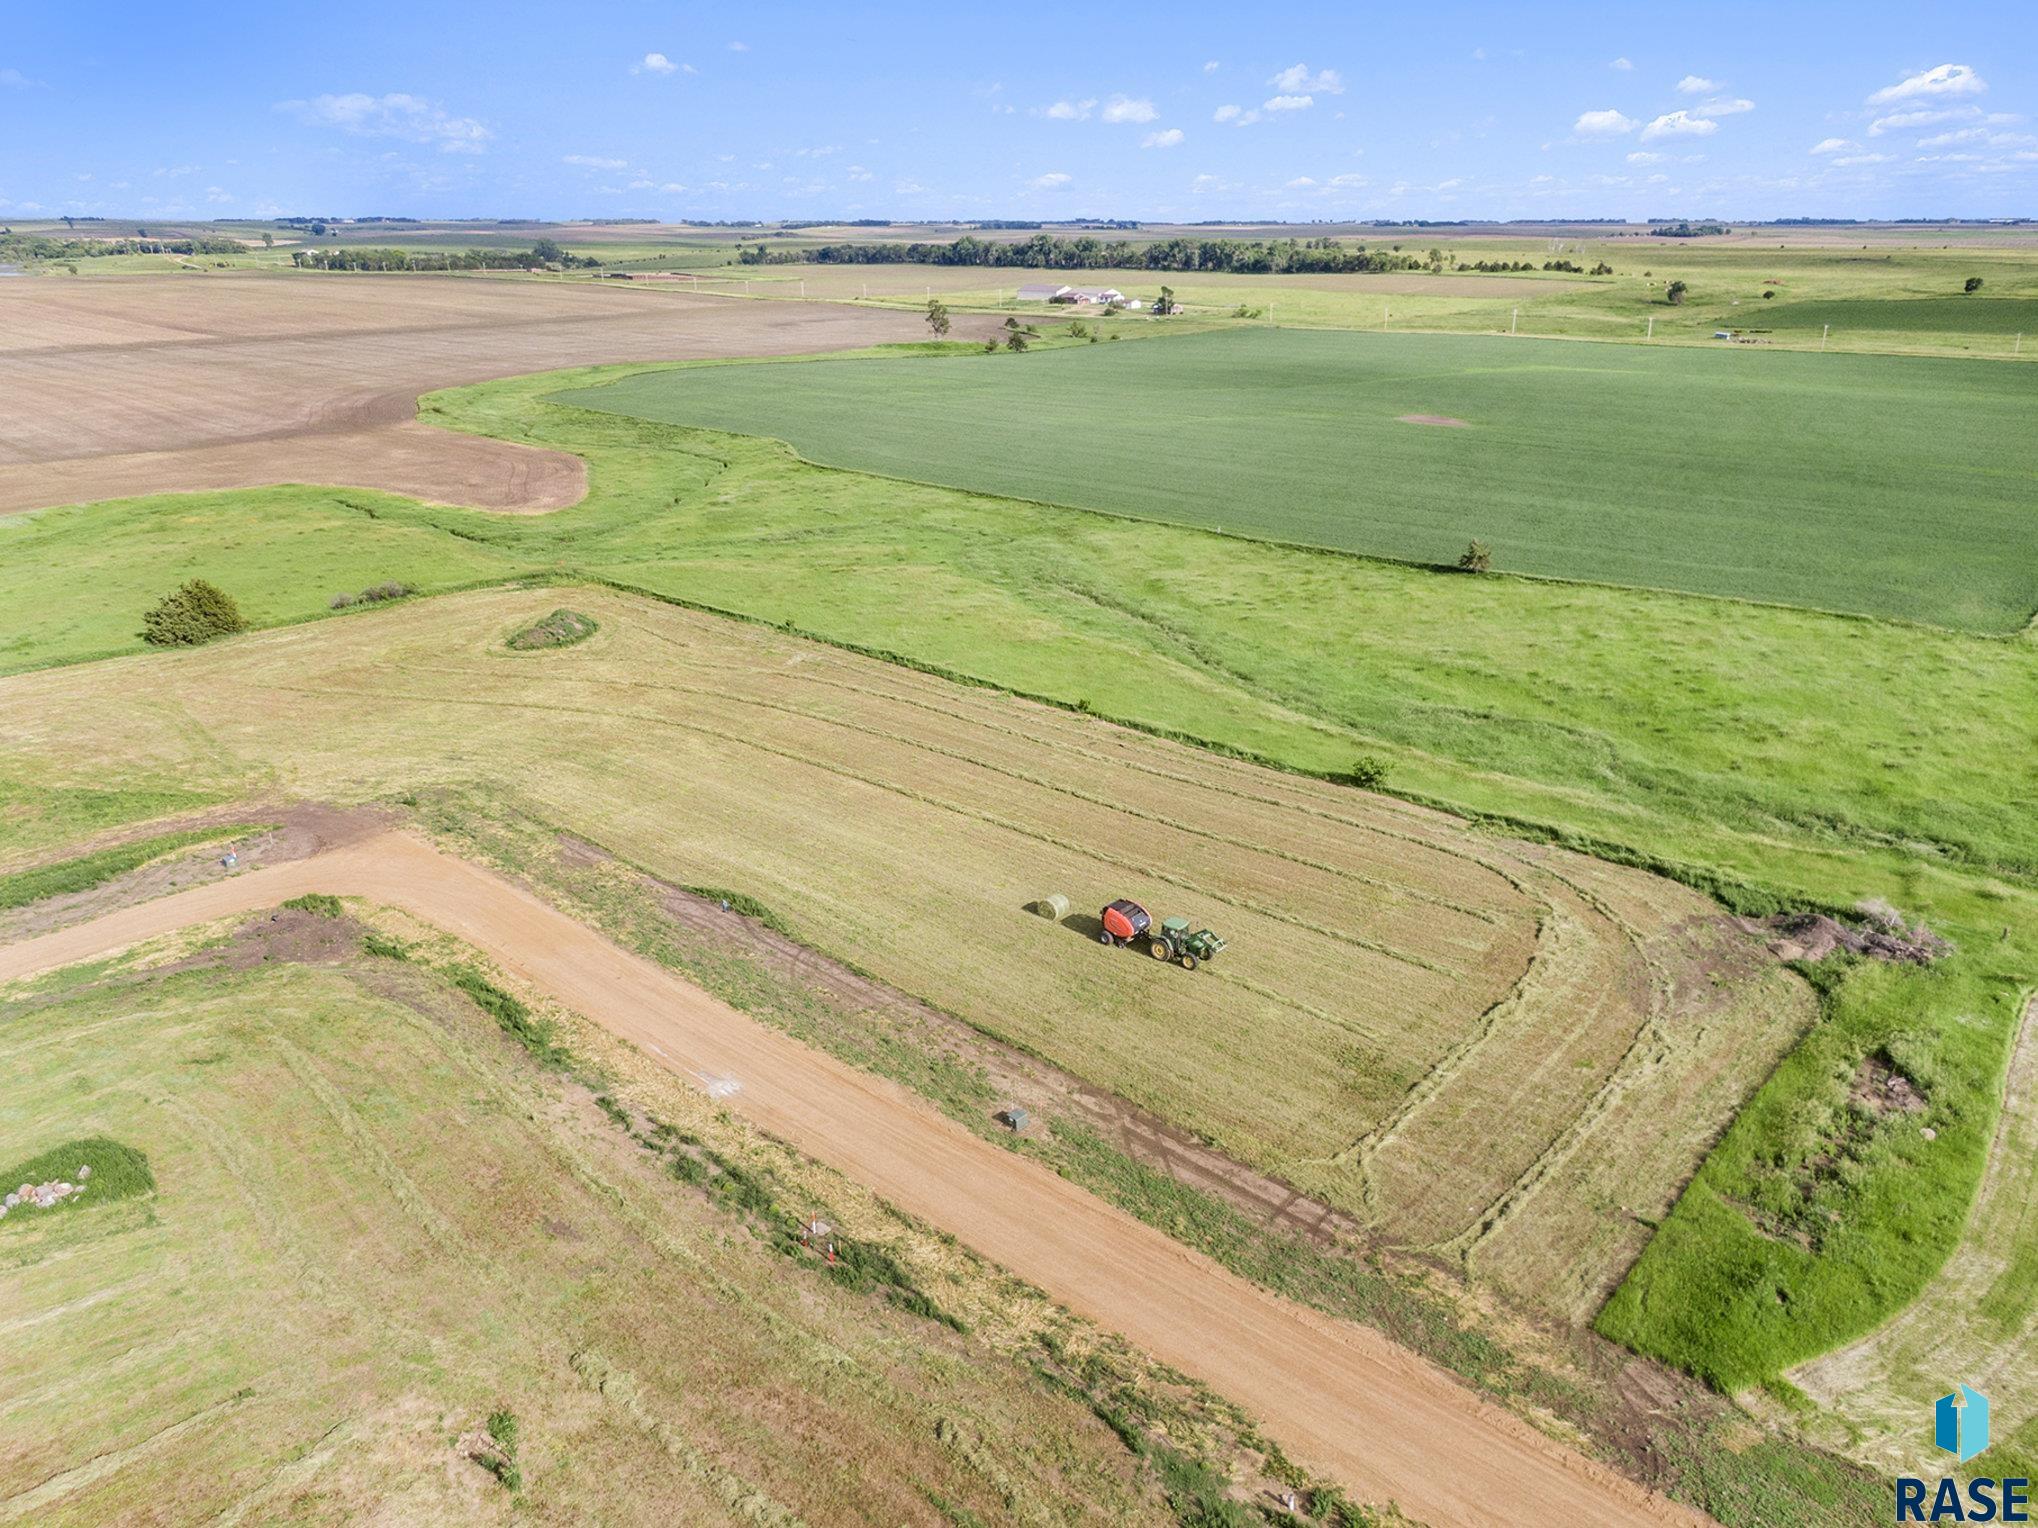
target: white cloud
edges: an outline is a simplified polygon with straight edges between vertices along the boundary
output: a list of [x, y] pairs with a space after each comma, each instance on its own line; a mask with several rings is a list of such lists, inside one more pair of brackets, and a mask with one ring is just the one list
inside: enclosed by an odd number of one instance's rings
[[0, 88], [23, 89], [38, 86], [41, 82], [31, 79], [17, 68], [0, 68]]
[[1714, 97], [1699, 104], [1696, 109], [1699, 115], [1710, 118], [1749, 112], [1755, 110], [1755, 102], [1745, 98]]
[[1368, 182], [1366, 177], [1354, 174], [1341, 174], [1330, 179], [1327, 184], [1331, 187], [1339, 189], [1356, 189], [1365, 186]]
[[1120, 123], [1143, 124], [1153, 121], [1159, 114], [1152, 100], [1130, 98], [1117, 94], [1105, 105], [1101, 114], [1102, 120], [1108, 123]]
[[1710, 119], [1693, 115], [1685, 110], [1678, 110], [1657, 117], [1644, 128], [1641, 136], [1645, 141], [1674, 136], [1708, 136], [1717, 131], [1717, 123]]
[[845, 172], [847, 179], [853, 182], [867, 182], [873, 179], [872, 172], [859, 165], [850, 165]]
[[1840, 137], [1828, 137], [1814, 145], [1807, 151], [1813, 155], [1827, 155], [1840, 153], [1859, 148], [1858, 144], [1851, 140]]
[[1875, 92], [1866, 98], [1869, 105], [1878, 105], [1919, 97], [1978, 94], [1986, 90], [1986, 84], [1971, 67], [1963, 64], [1941, 64]]
[[1212, 121], [1223, 123], [1234, 121], [1242, 115], [1242, 108], [1234, 104], [1227, 104], [1219, 106], [1213, 113]]
[[1190, 186], [1192, 194], [1206, 194], [1212, 192], [1238, 190], [1236, 183], [1229, 182], [1214, 174], [1204, 173], [1195, 177]]
[[627, 168], [627, 160], [578, 154], [562, 156], [561, 162], [568, 165], [611, 171], [618, 171]]
[[1097, 105], [1096, 99], [1092, 98], [1080, 101], [1060, 100], [1045, 108], [1042, 114], [1051, 119], [1058, 120], [1087, 120]]
[[1487, 55], [1487, 50], [1483, 47], [1476, 47], [1472, 50], [1471, 57], [1476, 61], [1482, 61], [1486, 59]]
[[1263, 103], [1261, 110], [1267, 113], [1298, 111], [1310, 109], [1314, 103], [1313, 97], [1307, 94], [1299, 95], [1282, 94], [1272, 97]]
[[1613, 59], [1607, 67], [1622, 72], [1632, 71], [1635, 67], [1631, 60], [1623, 56]]
[[1875, 119], [1869, 127], [1870, 136], [1879, 136], [1885, 132], [1955, 121], [2016, 121], [2010, 114], [1995, 114], [1985, 118], [1979, 108], [1974, 106], [1940, 108], [1920, 108], [1891, 114]]
[[1209, 60], [1202, 67], [1202, 72], [1206, 74], [1211, 74], [1217, 71], [1221, 67], [1219, 61], [1215, 60]]
[[1342, 94], [1344, 87], [1339, 71], [1326, 69], [1312, 73], [1306, 64], [1299, 63], [1272, 76], [1267, 82], [1283, 95]]
[[357, 136], [394, 138], [415, 143], [433, 145], [448, 153], [480, 153], [493, 134], [477, 119], [450, 115], [434, 103], [402, 92], [373, 97], [364, 93], [325, 94], [312, 99], [281, 102], [277, 108], [315, 125], [335, 127]]
[[1651, 151], [1634, 151], [1626, 155], [1626, 162], [1636, 165], [1649, 165], [1663, 162], [1667, 156]]
[[231, 203], [235, 198], [220, 186], [210, 186], [205, 189], [205, 198], [208, 203], [217, 204]]
[[1919, 140], [1916, 147], [1923, 148], [1943, 147], [1963, 143], [1985, 144], [1990, 147], [2009, 148], [2038, 143], [2032, 134], [1994, 131], [1982, 125], [1949, 131]]
[[678, 71], [679, 66], [665, 54], [653, 51], [645, 54], [639, 62], [631, 66], [631, 73], [636, 74], [648, 73], [662, 75], [668, 75]]
[[1573, 129], [1574, 134], [1589, 136], [1623, 135], [1634, 130], [1638, 123], [1617, 110], [1610, 108], [1583, 112], [1575, 121]]
[[728, 50], [733, 52], [742, 53], [750, 51], [750, 45], [745, 42], [739, 40], [737, 41], [731, 41], [728, 45]]
[[1833, 165], [1839, 167], [1852, 167], [1877, 164], [1887, 162], [1891, 156], [1879, 153], [1858, 153], [1840, 156], [1830, 160]]
[[1182, 129], [1173, 128], [1146, 135], [1141, 144], [1141, 148], [1170, 148], [1178, 146], [1184, 141], [1185, 135]]
[[1073, 176], [1064, 172], [1048, 172], [1033, 178], [1029, 183], [1034, 190], [1053, 190], [1058, 189], [1070, 183]]
[[1718, 91], [1721, 87], [1718, 82], [1696, 75], [1687, 75], [1678, 82], [1676, 88], [1680, 93], [1691, 94], [1704, 94]]

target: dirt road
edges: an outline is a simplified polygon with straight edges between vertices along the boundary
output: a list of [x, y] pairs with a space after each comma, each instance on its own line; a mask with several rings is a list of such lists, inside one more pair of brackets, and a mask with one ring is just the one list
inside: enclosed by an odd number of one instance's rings
[[568, 454], [454, 435], [415, 422], [416, 396], [434, 388], [573, 365], [821, 351], [925, 337], [917, 315], [824, 304], [748, 302], [614, 284], [552, 284], [458, 276], [243, 275], [29, 278], [0, 286], [0, 512], [128, 495], [292, 482], [383, 488], [439, 502], [524, 512], [561, 508], [584, 496], [584, 463]]
[[899, 1086], [856, 1070], [762, 1025], [604, 939], [514, 885], [407, 836], [393, 832], [316, 857], [239, 875], [0, 949], [0, 983], [96, 957], [190, 924], [265, 907], [308, 890], [358, 896], [399, 907], [434, 924], [714, 1093], [755, 1124], [872, 1188], [903, 1210], [944, 1229], [1073, 1308], [1245, 1406], [1295, 1458], [1342, 1481], [1365, 1500], [1390, 1500], [1431, 1524], [1668, 1524], [1703, 1520], [1536, 1432], [1382, 1336], [1278, 1299], [1032, 1163], [971, 1135]]

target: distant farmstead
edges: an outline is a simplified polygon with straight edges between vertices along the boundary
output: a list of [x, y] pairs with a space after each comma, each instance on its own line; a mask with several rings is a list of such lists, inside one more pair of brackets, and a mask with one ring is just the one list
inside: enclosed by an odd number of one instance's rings
[[1019, 286], [1016, 299], [1023, 302], [1041, 302], [1064, 305], [1092, 305], [1101, 306], [1116, 304], [1129, 309], [1142, 307], [1139, 301], [1128, 298], [1116, 288], [1080, 288], [1054, 283], [1033, 283]]

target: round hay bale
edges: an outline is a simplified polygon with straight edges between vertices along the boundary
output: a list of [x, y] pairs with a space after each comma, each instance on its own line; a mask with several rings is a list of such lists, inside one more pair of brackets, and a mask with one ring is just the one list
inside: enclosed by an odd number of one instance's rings
[[1039, 899], [1033, 904], [1035, 913], [1044, 918], [1059, 921], [1068, 915], [1070, 905], [1068, 897], [1058, 894], [1050, 894]]

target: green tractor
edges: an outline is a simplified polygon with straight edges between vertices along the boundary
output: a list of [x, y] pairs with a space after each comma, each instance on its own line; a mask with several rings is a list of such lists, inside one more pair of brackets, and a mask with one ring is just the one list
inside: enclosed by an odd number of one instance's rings
[[1226, 947], [1226, 941], [1212, 930], [1205, 928], [1191, 932], [1188, 920], [1178, 916], [1165, 919], [1153, 933], [1148, 952], [1157, 960], [1174, 961], [1186, 970], [1194, 970], [1200, 962], [1209, 960]]

